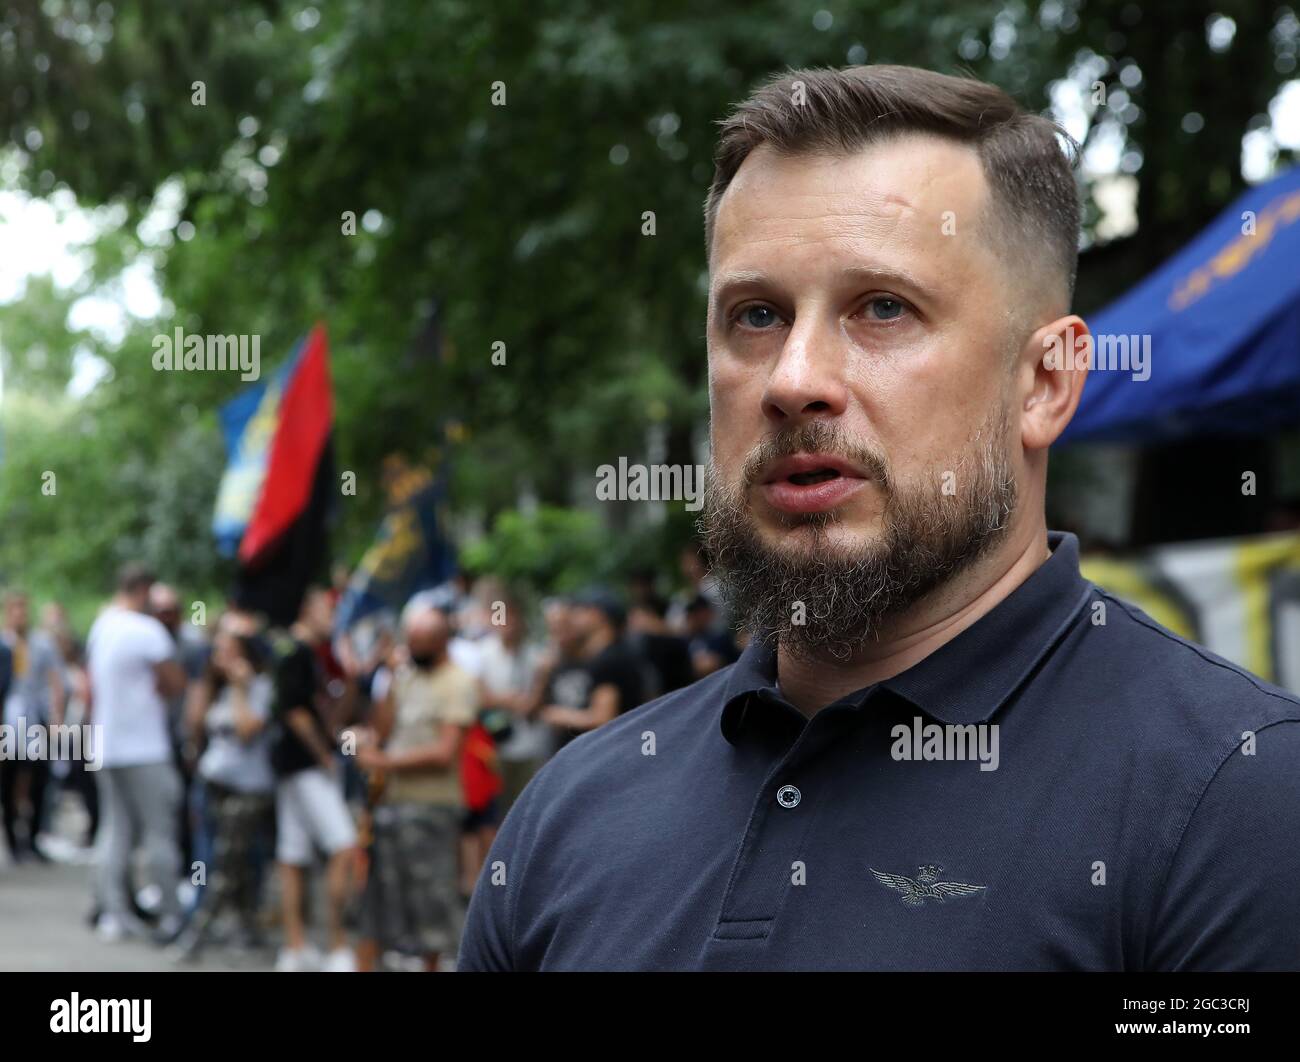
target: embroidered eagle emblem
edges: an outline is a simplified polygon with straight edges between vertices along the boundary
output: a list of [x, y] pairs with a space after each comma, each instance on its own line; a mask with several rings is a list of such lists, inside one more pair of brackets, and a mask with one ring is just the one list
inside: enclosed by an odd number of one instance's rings
[[946, 898], [973, 895], [985, 890], [986, 886], [974, 885], [951, 881], [938, 881], [943, 868], [932, 864], [919, 867], [916, 878], [882, 872], [870, 867], [872, 873], [880, 883], [901, 893], [901, 902], [908, 907], [923, 907], [928, 898], [942, 903]]

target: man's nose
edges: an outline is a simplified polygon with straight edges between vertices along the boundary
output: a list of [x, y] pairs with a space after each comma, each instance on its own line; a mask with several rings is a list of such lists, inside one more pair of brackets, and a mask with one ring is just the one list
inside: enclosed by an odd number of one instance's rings
[[833, 417], [844, 413], [848, 400], [844, 376], [845, 364], [841, 341], [834, 326], [806, 315], [802, 320], [796, 319], [767, 384], [762, 399], [764, 414], [775, 424], [785, 426], [813, 419]]

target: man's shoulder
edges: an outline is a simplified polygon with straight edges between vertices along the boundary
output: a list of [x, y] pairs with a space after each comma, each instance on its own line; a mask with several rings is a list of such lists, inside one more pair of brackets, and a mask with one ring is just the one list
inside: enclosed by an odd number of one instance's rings
[[616, 670], [633, 666], [637, 660], [637, 655], [631, 646], [624, 640], [618, 639], [601, 649], [589, 662], [592, 670]]
[[453, 660], [448, 660], [444, 668], [440, 669], [440, 679], [455, 691], [473, 690], [477, 688], [477, 679], [475, 673], [465, 666]]
[[314, 658], [314, 653], [311, 647], [287, 631], [278, 629], [273, 629], [266, 634], [266, 643], [274, 659], [280, 663], [292, 660], [297, 661]]
[[489, 634], [480, 641], [478, 647], [478, 654], [481, 664], [496, 664], [509, 657], [509, 652], [499, 634]]
[[270, 631], [266, 638], [268, 668], [278, 695], [288, 692], [297, 695], [302, 684], [315, 681], [315, 655], [309, 646], [284, 631]]
[[1133, 688], [1134, 692], [1148, 696], [1147, 708], [1156, 703], [1166, 704], [1187, 716], [1207, 716], [1216, 722], [1229, 720], [1267, 725], [1272, 722], [1300, 719], [1300, 697], [1257, 676], [1245, 668], [1164, 627], [1138, 607], [1094, 585], [1094, 601], [1104, 602], [1104, 611], [1084, 614], [1080, 622], [1091, 624], [1108, 669]]
[[91, 627], [90, 636], [103, 636], [107, 631], [118, 637], [152, 637], [160, 635], [171, 639], [166, 629], [160, 621], [153, 617], [143, 613], [115, 606], [109, 606], [98, 615]]
[[61, 660], [61, 654], [57, 643], [52, 635], [45, 631], [39, 630], [33, 632], [32, 643], [33, 654], [39, 656], [42, 666], [47, 668], [57, 666]]

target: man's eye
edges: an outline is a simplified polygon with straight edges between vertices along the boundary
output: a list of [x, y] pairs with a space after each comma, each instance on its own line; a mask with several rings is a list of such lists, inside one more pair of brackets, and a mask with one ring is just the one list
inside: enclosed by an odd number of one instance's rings
[[878, 320], [891, 320], [900, 316], [906, 307], [900, 300], [890, 297], [877, 297], [869, 300], [868, 307], [871, 316]]
[[777, 322], [778, 318], [773, 308], [760, 304], [754, 304], [743, 308], [738, 315], [738, 320], [747, 327], [757, 329], [765, 329]]

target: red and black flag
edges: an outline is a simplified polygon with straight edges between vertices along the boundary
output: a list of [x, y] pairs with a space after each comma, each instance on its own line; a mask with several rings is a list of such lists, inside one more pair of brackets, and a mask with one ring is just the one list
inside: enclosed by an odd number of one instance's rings
[[327, 534], [336, 495], [332, 441], [333, 411], [326, 332], [319, 323], [296, 347], [289, 361], [271, 378], [241, 393], [220, 411], [230, 459], [218, 495], [213, 528], [223, 552], [238, 558], [234, 598], [240, 607], [267, 615], [274, 625], [287, 625], [296, 618], [307, 585], [323, 576], [328, 559]]

